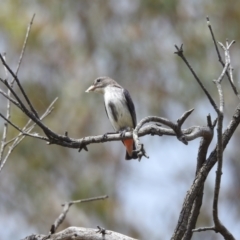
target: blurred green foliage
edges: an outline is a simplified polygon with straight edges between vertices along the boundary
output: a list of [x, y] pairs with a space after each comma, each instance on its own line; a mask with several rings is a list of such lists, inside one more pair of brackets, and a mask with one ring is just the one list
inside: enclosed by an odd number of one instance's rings
[[[192, 125], [206, 125], [206, 114], [213, 112], [203, 93], [182, 61], [174, 53], [176, 43], [179, 47], [183, 42], [185, 52], [191, 64], [214, 98], [218, 100], [217, 92], [212, 80], [218, 77], [221, 71], [205, 18], [209, 15], [218, 40], [223, 41], [227, 38], [239, 40], [240, 1], [210, 1], [172, 0], [168, 1], [142, 0], [56, 1], [19, 1], [1, 1], [0, 24], [0, 52], [7, 52], [7, 60], [12, 68], [16, 68], [28, 24], [33, 14], [36, 14], [19, 74], [22, 84], [38, 112], [42, 114], [54, 98], [59, 97], [54, 110], [44, 121], [51, 129], [62, 135], [67, 131], [71, 137], [79, 138], [90, 135], [102, 134], [112, 130], [105, 113], [101, 96], [85, 94], [85, 90], [95, 78], [101, 75], [109, 75], [130, 91], [136, 105], [138, 120], [148, 115], [158, 115], [176, 120], [183, 111], [195, 107], [195, 112], [187, 124]], [[161, 226], [162, 232], [153, 227], [139, 226], [138, 219], [127, 217], [121, 197], [127, 191], [120, 187], [129, 170], [129, 164], [124, 161], [124, 149], [120, 142], [91, 145], [88, 152], [80, 152], [76, 150], [47, 145], [39, 140], [26, 138], [16, 149], [9, 159], [0, 177], [1, 196], [0, 201], [2, 216], [1, 223], [6, 213], [14, 223], [14, 214], [20, 214], [25, 223], [39, 233], [47, 233], [51, 225], [61, 210], [61, 202], [106, 194], [110, 195], [109, 199], [104, 201], [73, 206], [62, 228], [72, 225], [91, 227], [98, 225], [144, 240], [150, 233], [158, 239], [164, 239], [171, 234], [173, 221], [166, 223], [167, 227]], [[227, 191], [221, 196], [228, 204], [236, 207], [236, 219], [239, 218], [239, 183], [238, 174], [240, 166], [236, 148], [231, 154], [235, 161], [226, 161], [232, 173], [231, 183], [237, 191]], [[226, 82], [224, 89], [228, 106], [226, 120], [230, 117], [237, 103], [230, 86]], [[27, 119], [19, 110], [12, 108], [12, 121], [23, 127]], [[239, 48], [237, 44], [231, 54], [235, 70], [234, 77], [238, 80]], [[205, 225], [210, 223], [211, 215], [209, 209], [204, 205], [199, 223]], [[15, 228], [9, 236], [18, 236], [20, 226], [15, 222]], [[16, 130], [10, 129], [9, 140], [16, 134]], [[21, 232], [22, 238], [31, 233], [26, 229]], [[3, 67], [0, 72], [2, 78], [6, 78]], [[175, 223], [179, 212], [173, 212]], [[1, 109], [5, 108], [5, 101], [1, 101]], [[240, 141], [238, 131], [235, 142]], [[212, 201], [209, 194], [206, 201]], [[136, 196], [136, 204], [141, 196]], [[152, 198], [159, 198], [157, 193]], [[177, 200], [182, 201], [183, 196]]]

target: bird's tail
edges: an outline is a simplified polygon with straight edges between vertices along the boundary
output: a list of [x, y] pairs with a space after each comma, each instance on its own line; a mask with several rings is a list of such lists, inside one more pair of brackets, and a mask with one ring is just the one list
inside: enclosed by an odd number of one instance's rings
[[124, 141], [123, 139], [123, 144], [124, 144], [126, 148], [126, 152], [125, 159], [127, 160], [136, 159], [138, 158], [136, 154], [132, 152], [136, 149], [135, 146], [133, 139], [125, 139]]

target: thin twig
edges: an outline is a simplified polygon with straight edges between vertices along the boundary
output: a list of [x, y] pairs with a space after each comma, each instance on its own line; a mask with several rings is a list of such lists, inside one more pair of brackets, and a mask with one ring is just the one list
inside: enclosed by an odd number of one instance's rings
[[[33, 120], [29, 119], [26, 125], [21, 129], [22, 131], [15, 137], [6, 142], [6, 145], [10, 144], [11, 142], [15, 141], [15, 139], [20, 137], [20, 136], [24, 135], [24, 137], [28, 135], [25, 135], [21, 132], [27, 133], [29, 133], [36, 125], [36, 123], [33, 123], [29, 128], [30, 123], [32, 123], [32, 121]], [[53, 106], [58, 99], [59, 98], [55, 98], [46, 110], [44, 114], [40, 117], [40, 120], [42, 120], [52, 112], [54, 108]], [[45, 137], [41, 136], [42, 137], [41, 139]], [[47, 138], [46, 139], [47, 141]]]
[[223, 137], [222, 130], [223, 126], [224, 110], [224, 100], [223, 93], [221, 85], [221, 82], [227, 70], [230, 65], [229, 49], [231, 46], [233, 42], [232, 41], [229, 45], [227, 40], [226, 44], [226, 48], [222, 43], [219, 43], [221, 47], [222, 47], [225, 53], [225, 65], [221, 74], [218, 79], [214, 81], [217, 87], [219, 95], [219, 108], [217, 112], [218, 113], [217, 134], [217, 160], [218, 164], [216, 174], [214, 193], [213, 206], [213, 218], [216, 230], [221, 233], [222, 236], [226, 239], [233, 240], [234, 238], [230, 232], [227, 229], [221, 222], [219, 218], [218, 211], [218, 205], [220, 189], [222, 172], [223, 152]]
[[64, 206], [63, 211], [58, 217], [55, 221], [53, 225], [51, 227], [49, 235], [53, 234], [55, 233], [57, 229], [64, 220], [65, 219], [68, 212], [71, 206], [74, 204], [86, 202], [96, 201], [99, 200], [103, 200], [109, 197], [106, 195], [102, 196], [96, 197], [85, 199], [80, 200], [72, 201], [62, 204], [63, 208]]
[[[36, 115], [30, 111], [28, 109], [21, 100], [20, 98], [14, 90], [9, 84], [7, 81], [3, 80], [0, 77], [0, 79], [11, 92], [16, 99], [17, 101], [14, 100], [8, 97], [4, 92], [0, 90], [0, 93], [10, 100], [21, 110], [41, 128], [49, 139], [58, 137], [57, 138], [59, 139], [60, 138], [63, 140], [68, 141], [68, 138], [65, 136], [61, 136], [56, 134], [43, 124], [40, 120], [38, 116], [36, 118]], [[1, 59], [1, 55], [0, 53], [0, 57]], [[21, 85], [20, 81], [19, 84], [20, 85]], [[36, 112], [35, 108], [34, 111], [35, 112]], [[31, 102], [30, 104], [32, 105]], [[9, 69], [9, 66], [8, 67]], [[22, 89], [22, 86], [21, 87]]]
[[[210, 33], [212, 37], [213, 42], [217, 53], [218, 59], [222, 66], [224, 67], [225, 65], [225, 63], [224, 63], [220, 54], [220, 52], [218, 48], [217, 42], [215, 38], [215, 37], [210, 21], [209, 17], [205, 18], [207, 19], [207, 23]], [[229, 71], [226, 71], [227, 79], [228, 79], [233, 90], [236, 96], [240, 99], [240, 94], [239, 94], [237, 89], [234, 84], [234, 82], [232, 76], [232, 71], [233, 69], [231, 65], [230, 66]], [[234, 40], [233, 43], [235, 42]]]
[[[6, 67], [4, 66], [3, 65], [6, 77], [6, 80], [8, 80], [8, 71]], [[2, 55], [5, 61], [6, 61], [6, 52], [2, 53]]]
[[217, 107], [217, 106], [213, 99], [207, 90], [204, 86], [202, 82], [197, 75], [187, 60], [183, 53], [183, 45], [181, 45], [180, 49], [176, 44], [175, 47], [177, 50], [178, 51], [174, 53], [177, 54], [185, 63], [189, 69], [200, 86], [201, 88], [202, 89], [209, 100], [211, 104], [216, 111]]
[[[17, 67], [15, 74], [17, 77], [19, 69], [24, 55], [26, 48], [29, 36], [29, 34], [31, 30], [32, 25], [35, 17], [35, 13], [34, 13], [30, 22], [28, 25], [27, 30], [24, 41], [23, 45], [19, 59]], [[15, 80], [15, 78], [13, 78], [11, 82], [12, 86]]]
[[[21, 105], [17, 102], [19, 101], [17, 101], [8, 95], [6, 92], [2, 91], [2, 89], [0, 89], [0, 94], [4, 96], [5, 98], [9, 100], [16, 106], [21, 110], [23, 111]], [[4, 79], [3, 81], [0, 77], [0, 81], [2, 81], [3, 83]]]
[[[31, 28], [31, 26], [32, 26], [35, 14], [34, 14], [30, 22], [26, 33], [25, 38], [19, 60], [15, 74], [17, 75], [20, 68], [20, 67], [27, 44], [27, 42]], [[2, 160], [6, 144], [5, 145], [6, 141], [8, 129], [8, 122], [7, 120], [4, 124], [3, 134], [1, 143], [0, 156], [0, 161]], [[11, 93], [10, 89], [8, 89], [7, 94], [9, 98], [7, 100], [7, 104], [6, 119], [9, 120], [10, 120], [11, 116], [10, 114], [11, 108], [11, 102], [10, 97], [11, 99]], [[8, 72], [6, 66], [4, 66], [6, 76], [6, 80], [4, 81], [8, 81]], [[13, 77], [10, 86], [13, 87], [15, 77], [14, 79]], [[6, 63], [6, 54], [3, 54], [3, 58], [5, 61]]]
[[[233, 68], [231, 62], [230, 54], [228, 50], [228, 57], [227, 55], [228, 59], [229, 63], [230, 63], [228, 71], [229, 71], [230, 79], [230, 80], [234, 87], [235, 87], [233, 77]], [[235, 40], [234, 40], [229, 44], [227, 40], [226, 43], [227, 41], [227, 46], [226, 46], [229, 50], [231, 46], [231, 45], [235, 43]]]
[[215, 227], [213, 226], [211, 227], [203, 227], [195, 229], [192, 229], [192, 232], [200, 232], [207, 231], [211, 230], [216, 231]]
[[7, 69], [12, 76], [15, 80], [16, 81], [18, 86], [22, 93], [32, 112], [35, 116], [37, 118], [38, 118], [38, 114], [32, 105], [26, 93], [25, 94], [25, 90], [23, 89], [17, 76], [11, 69], [8, 65], [0, 53], [0, 58], [2, 62], [2, 63]]
[[62, 206], [66, 205], [66, 204], [70, 205], [75, 204], [86, 202], [94, 201], [98, 200], [102, 200], [106, 198], [108, 198], [108, 197], [107, 195], [103, 195], [105, 196], [93, 197], [91, 198], [78, 200], [70, 201], [66, 203], [62, 204]]
[[[3, 157], [3, 156], [5, 148], [5, 143], [7, 138], [8, 126], [7, 122], [4, 122], [3, 132], [2, 136], [0, 152], [0, 161]], [[10, 109], [11, 103], [10, 105], [10, 101], [8, 98], [7, 103], [6, 118], [9, 119], [10, 119]], [[6, 78], [6, 82], [8, 79], [8, 72], [5, 66], [4, 66]], [[3, 56], [4, 59], [6, 59], [6, 53], [4, 53]], [[8, 90], [7, 96], [10, 96], [10, 90]]]
[[[36, 123], [34, 123], [29, 127], [28, 127], [31, 122], [31, 119], [30, 119], [18, 135], [18, 136], [13, 139], [13, 142], [9, 148], [7, 153], [4, 158], [5, 159], [1, 158], [0, 161], [0, 172], [1, 172], [5, 164], [11, 153], [18, 144], [24, 139], [27, 134], [30, 134], [31, 130], [36, 126]], [[51, 114], [52, 110], [53, 110], [53, 106], [57, 100], [57, 98], [55, 98], [43, 114], [40, 118], [40, 120], [42, 120], [50, 114]], [[5, 145], [9, 144], [9, 142], [6, 142]], [[35, 138], [37, 138], [36, 134], [35, 133]], [[47, 138], [44, 140], [47, 141]]]
[[16, 125], [6, 118], [4, 115], [0, 113], [0, 117], [3, 119], [9, 124], [13, 127], [20, 132], [24, 134], [24, 133], [21, 128]]

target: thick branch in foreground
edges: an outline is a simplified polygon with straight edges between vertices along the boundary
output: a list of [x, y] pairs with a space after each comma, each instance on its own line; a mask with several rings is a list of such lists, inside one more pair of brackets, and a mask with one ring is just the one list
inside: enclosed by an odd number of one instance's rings
[[38, 234], [29, 236], [23, 239], [24, 240], [74, 240], [124, 240], [137, 240], [135, 239], [119, 233], [108, 230], [105, 230], [105, 234], [104, 234], [100, 231], [99, 233], [99, 229], [95, 229], [76, 227], [70, 227], [66, 229], [57, 233], [50, 235], [52, 236], [40, 235]]

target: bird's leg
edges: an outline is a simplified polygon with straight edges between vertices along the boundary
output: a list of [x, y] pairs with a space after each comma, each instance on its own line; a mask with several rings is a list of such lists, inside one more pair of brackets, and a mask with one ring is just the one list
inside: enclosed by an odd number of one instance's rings
[[107, 135], [110, 134], [116, 134], [116, 132], [108, 132], [104, 134], [103, 135], [103, 139], [107, 139]]
[[123, 137], [125, 136], [126, 132], [131, 131], [131, 128], [129, 127], [126, 128], [115, 132], [108, 132], [104, 134], [103, 135], [103, 139], [107, 139], [107, 135], [109, 134], [113, 134], [120, 133], [120, 136]]
[[120, 136], [123, 137], [125, 136], [126, 132], [131, 131], [131, 128], [129, 127], [126, 128], [122, 130], [119, 130], [118, 133], [120, 133]]

